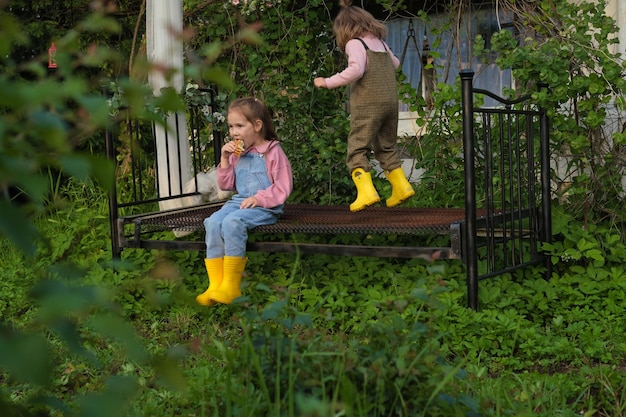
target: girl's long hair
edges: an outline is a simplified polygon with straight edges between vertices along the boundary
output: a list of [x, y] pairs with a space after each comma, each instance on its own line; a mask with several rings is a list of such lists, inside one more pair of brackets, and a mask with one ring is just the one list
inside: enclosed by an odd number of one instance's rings
[[268, 109], [262, 101], [253, 97], [245, 97], [236, 99], [229, 104], [228, 111], [235, 109], [240, 110], [247, 120], [253, 123], [257, 120], [261, 120], [262, 124], [261, 135], [267, 140], [278, 140], [276, 132]]
[[333, 25], [333, 30], [335, 34], [338, 46], [341, 52], [345, 52], [345, 46], [349, 40], [362, 36], [368, 32], [379, 38], [385, 40], [389, 31], [382, 22], [374, 18], [372, 14], [357, 6], [352, 6], [352, 0], [340, 0], [341, 9], [335, 19]]

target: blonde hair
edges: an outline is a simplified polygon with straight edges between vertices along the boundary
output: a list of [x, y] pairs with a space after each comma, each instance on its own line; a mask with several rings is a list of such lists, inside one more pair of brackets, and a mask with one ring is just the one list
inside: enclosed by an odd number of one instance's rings
[[254, 124], [257, 120], [261, 120], [262, 124], [261, 135], [265, 140], [278, 140], [278, 138], [268, 109], [262, 101], [253, 97], [245, 97], [236, 99], [229, 104], [228, 111], [236, 109], [242, 112], [248, 121]]
[[374, 18], [372, 14], [357, 6], [352, 6], [352, 0], [340, 0], [341, 9], [335, 19], [333, 25], [333, 30], [335, 34], [338, 46], [341, 52], [345, 52], [345, 46], [349, 40], [365, 35], [366, 33], [370, 33], [379, 38], [384, 40], [388, 34], [388, 30], [381, 21]]

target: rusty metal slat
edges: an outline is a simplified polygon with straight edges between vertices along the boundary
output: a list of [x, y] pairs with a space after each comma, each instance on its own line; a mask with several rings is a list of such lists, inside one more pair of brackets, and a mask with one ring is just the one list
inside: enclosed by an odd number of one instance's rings
[[[285, 212], [277, 224], [257, 227], [254, 232], [263, 233], [285, 233], [328, 234], [346, 233], [423, 234], [433, 233], [448, 234], [452, 223], [464, 220], [464, 209], [448, 208], [391, 208], [376, 206], [356, 213], [350, 212], [348, 206], [326, 206], [311, 204], [293, 204], [285, 206]], [[203, 220], [218, 209], [221, 205], [209, 204], [191, 209], [184, 209], [150, 214], [141, 216], [129, 217], [128, 221], [136, 222], [140, 221], [145, 231], [162, 230], [199, 231], [203, 230]]]

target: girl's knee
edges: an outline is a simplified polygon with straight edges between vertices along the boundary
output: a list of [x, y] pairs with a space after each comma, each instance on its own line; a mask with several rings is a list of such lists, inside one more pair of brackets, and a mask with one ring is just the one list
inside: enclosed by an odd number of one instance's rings
[[225, 236], [229, 236], [233, 233], [242, 233], [245, 229], [245, 225], [243, 221], [239, 217], [235, 216], [227, 216], [223, 221], [221, 226]]
[[205, 218], [203, 222], [205, 230], [206, 231], [211, 231], [218, 230], [221, 228], [220, 223], [209, 217], [210, 218]]

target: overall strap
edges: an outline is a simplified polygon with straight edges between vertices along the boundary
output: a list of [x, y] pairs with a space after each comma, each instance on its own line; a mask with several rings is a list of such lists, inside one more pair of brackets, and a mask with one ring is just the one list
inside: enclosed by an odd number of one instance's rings
[[[369, 48], [365, 42], [364, 43], [363, 39], [357, 37], [356, 39], [360, 41], [364, 47], [367, 52], [369, 49]], [[386, 52], [389, 52], [387, 46], [383, 40], [379, 38]]]
[[389, 51], [386, 44], [383, 40], [379, 38], [379, 39], [381, 42], [386, 52], [390, 52]]
[[357, 37], [358, 38], [354, 38], [360, 41], [364, 47], [367, 52], [369, 49], [369, 47], [367, 45], [362, 39]]

